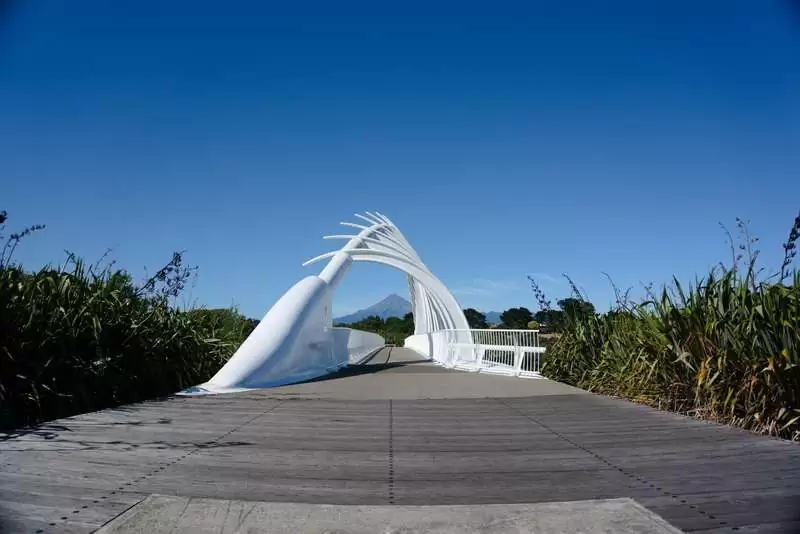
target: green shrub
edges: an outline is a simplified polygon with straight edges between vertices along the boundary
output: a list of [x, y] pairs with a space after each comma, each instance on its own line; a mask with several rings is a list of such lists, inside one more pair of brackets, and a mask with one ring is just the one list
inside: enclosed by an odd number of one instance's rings
[[749, 262], [743, 270], [737, 266], [742, 256], [734, 254], [734, 265], [729, 268], [718, 268], [685, 290], [677, 280], [638, 305], [620, 301], [615, 309], [606, 314], [569, 318], [562, 335], [549, 346], [542, 374], [589, 390], [624, 397], [661, 408], [716, 420], [760, 432], [795, 439], [800, 439], [800, 272], [788, 270], [800, 229], [799, 216], [784, 247], [786, 254], [780, 274], [758, 282], [757, 253], [750, 251], [751, 240], [739, 248], [748, 251]]
[[[7, 428], [170, 394], [208, 379], [226, 362], [254, 325], [234, 310], [179, 310], [173, 304], [193, 270], [182, 265], [182, 255], [177, 253], [167, 265], [141, 285], [134, 284], [126, 271], [90, 265], [71, 255], [63, 265], [30, 273], [11, 263], [10, 254], [4, 254], [0, 263], [0, 427]], [[23, 234], [11, 234], [3, 251], [12, 251]]]

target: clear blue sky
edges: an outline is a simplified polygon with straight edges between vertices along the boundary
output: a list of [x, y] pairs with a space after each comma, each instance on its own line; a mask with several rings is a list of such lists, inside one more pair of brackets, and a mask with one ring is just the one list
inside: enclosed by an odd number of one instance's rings
[[[601, 309], [613, 299], [604, 270], [622, 287], [693, 277], [729, 255], [718, 221], [733, 225], [735, 216], [750, 218], [769, 265], [777, 265], [789, 226], [800, 205], [800, 17], [787, 2], [719, 1], [629, 2], [271, 2], [141, 1], [135, 2], [30, 0], [12, 3], [0, 16], [0, 208], [9, 210], [11, 226], [45, 222], [49, 227], [22, 245], [17, 258], [31, 268], [64, 259], [64, 248], [95, 260], [110, 246], [119, 265], [141, 276], [167, 262], [173, 250], [187, 249], [187, 260], [201, 267], [192, 298], [209, 307], [237, 303], [245, 314], [260, 317], [288, 287], [320, 266], [302, 269], [299, 264], [334, 245], [320, 239], [357, 211], [378, 209], [396, 221], [431, 269], [454, 290], [462, 305], [493, 311], [516, 305], [536, 306], [524, 275], [534, 272], [553, 301], [568, 291], [559, 274], [569, 272]], [[385, 268], [357, 265], [336, 298], [335, 311], [342, 314], [367, 305], [393, 291], [407, 294], [404, 277]]]

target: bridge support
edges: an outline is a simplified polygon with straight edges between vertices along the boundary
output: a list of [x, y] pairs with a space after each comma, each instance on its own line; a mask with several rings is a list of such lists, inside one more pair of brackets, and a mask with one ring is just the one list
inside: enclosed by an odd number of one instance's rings
[[365, 224], [343, 222], [342, 225], [360, 230], [356, 235], [330, 235], [324, 239], [346, 239], [347, 243], [341, 249], [318, 256], [306, 262], [304, 266], [327, 259], [328, 263], [319, 275], [306, 277], [289, 289], [267, 313], [257, 327], [220, 371], [207, 382], [186, 390], [182, 394], [206, 394], [275, 386], [322, 376], [359, 359], [384, 345], [384, 340], [377, 335], [350, 329], [336, 329], [332, 327], [331, 305], [334, 292], [354, 261], [365, 261], [386, 265], [402, 271], [408, 276], [415, 324], [415, 336], [446, 329], [470, 332], [466, 319], [460, 306], [450, 291], [425, 265], [399, 229], [381, 213], [356, 214]]

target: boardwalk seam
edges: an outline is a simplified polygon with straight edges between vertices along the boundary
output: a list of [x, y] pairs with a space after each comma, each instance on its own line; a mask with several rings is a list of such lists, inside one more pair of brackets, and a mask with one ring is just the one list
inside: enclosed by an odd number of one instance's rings
[[[131, 490], [130, 486], [146, 479], [182, 461], [192, 455], [218, 442], [259, 418], [273, 411], [286, 401], [277, 401], [277, 403], [218, 437], [205, 443], [162, 465], [158, 465], [150, 472], [144, 475], [133, 478], [133, 480], [122, 484], [116, 489], [101, 497], [92, 501], [95, 504], [125, 490]], [[88, 505], [84, 505], [79, 509], [72, 510], [72, 515], [79, 514], [82, 509], [88, 509]], [[60, 519], [62, 523], [66, 523], [71, 516], [62, 516]], [[122, 513], [139, 503], [135, 503], [121, 511]], [[57, 522], [52, 522], [48, 525], [52, 527], [57, 526]], [[45, 531], [42, 529], [38, 529], [35, 534], [40, 534]]]
[[[589, 454], [606, 465], [618, 471], [627, 477], [636, 481], [642, 485], [647, 486], [667, 497], [671, 498], [680, 504], [693, 510], [709, 520], [715, 521], [721, 526], [727, 525], [727, 521], [717, 521], [715, 516], [698, 508], [696, 505], [689, 504], [687, 499], [678, 494], [666, 491], [656, 484], [652, 483], [648, 480], [635, 474], [608, 460], [599, 454], [551, 428], [534, 417], [500, 399], [495, 398], [494, 400], [525, 418], [530, 422], [535, 424], [554, 435], [563, 441]], [[738, 527], [733, 527], [734, 530], [738, 530]]]
[[394, 452], [393, 441], [394, 437], [393, 424], [393, 402], [390, 398], [389, 403], [389, 448], [388, 452], [389, 472], [389, 484], [388, 488], [389, 504], [394, 505], [395, 501], [394, 487], [395, 483], [394, 468]]

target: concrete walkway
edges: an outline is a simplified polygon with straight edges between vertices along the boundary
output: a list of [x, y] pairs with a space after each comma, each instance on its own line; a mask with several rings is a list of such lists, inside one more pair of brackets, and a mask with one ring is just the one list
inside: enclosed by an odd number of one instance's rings
[[310, 533], [315, 534], [349, 533], [356, 534], [372, 534], [379, 532], [410, 534], [418, 533], [455, 534], [557, 533], [562, 534], [605, 532], [617, 534], [680, 534], [678, 530], [631, 499], [622, 499], [560, 503], [434, 506], [345, 506], [222, 500], [167, 496], [152, 496], [100, 529], [97, 534], [162, 534], [207, 532], [217, 534], [261, 533], [282, 534]]
[[[372, 361], [327, 380], [231, 395], [173, 398], [137, 404], [50, 422], [24, 434], [0, 436], [0, 532], [90, 533], [118, 516], [117, 524], [154, 503], [183, 502], [195, 522], [199, 514], [239, 507], [290, 518], [297, 510], [277, 503], [311, 506], [299, 515], [311, 518], [319, 505], [336, 506], [344, 519], [357, 506], [372, 509], [360, 517], [383, 517], [397, 507], [411, 510], [400, 518], [423, 517], [412, 510], [419, 506], [456, 506], [459, 516], [489, 517], [488, 505], [515, 505], [500, 513], [528, 517], [542, 503], [568, 508], [591, 506], [574, 501], [599, 501], [588, 513], [602, 513], [606, 504], [631, 499], [681, 530], [711, 532], [788, 532], [800, 528], [800, 446], [658, 411], [543, 380], [507, 378], [450, 371], [422, 362], [410, 351], [395, 349], [379, 353]], [[343, 532], [360, 532], [353, 523], [339, 526]], [[282, 531], [265, 524], [263, 532]]]

